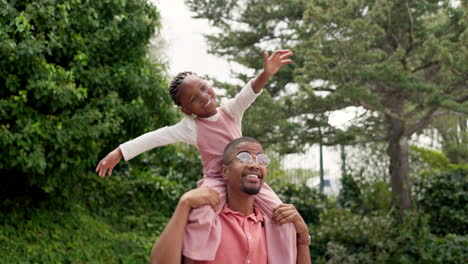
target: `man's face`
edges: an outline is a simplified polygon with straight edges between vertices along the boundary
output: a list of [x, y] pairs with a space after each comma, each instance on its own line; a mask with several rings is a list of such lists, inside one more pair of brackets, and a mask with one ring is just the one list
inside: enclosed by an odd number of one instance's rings
[[[222, 165], [222, 171], [223, 177], [226, 181], [229, 188], [234, 192], [242, 193], [251, 195], [255, 195], [260, 191], [261, 187], [265, 180], [266, 174], [266, 168], [257, 164], [255, 156], [259, 154], [263, 154], [263, 149], [260, 144], [252, 142], [242, 142], [237, 145], [229, 155], [228, 164]], [[252, 162], [248, 163], [240, 161], [235, 157], [242, 152], [246, 152], [254, 157]]]

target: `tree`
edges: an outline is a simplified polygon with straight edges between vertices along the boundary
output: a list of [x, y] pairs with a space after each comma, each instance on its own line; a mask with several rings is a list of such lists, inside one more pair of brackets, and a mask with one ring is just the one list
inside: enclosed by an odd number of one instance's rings
[[[191, 0], [187, 2], [198, 18], [204, 18], [219, 29], [219, 33], [207, 37], [211, 53], [217, 54], [251, 68], [260, 68], [262, 49], [290, 48], [295, 50], [294, 65], [277, 75], [268, 90], [272, 96], [270, 112], [262, 108], [262, 116], [253, 117], [264, 120], [258, 124], [273, 123], [259, 128], [262, 136], [269, 136], [273, 140], [296, 143], [349, 144], [377, 141], [387, 142], [387, 151], [390, 160], [389, 171], [394, 204], [404, 209], [411, 208], [411, 183], [409, 178], [408, 141], [412, 135], [424, 129], [436, 117], [456, 112], [464, 115], [468, 114], [466, 86], [468, 76], [466, 3], [456, 6], [450, 1], [405, 1], [373, 0], [334, 1], [320, 0], [257, 1], [253, 0], [235, 1]], [[351, 106], [364, 108], [365, 112], [354, 120], [354, 125], [343, 131], [330, 125], [328, 120], [333, 112]], [[297, 87], [297, 93], [285, 93], [284, 85], [295, 82], [289, 88]], [[239, 74], [240, 79], [245, 79], [245, 75]]]
[[160, 28], [159, 15], [155, 7], [143, 0], [125, 1], [2, 1], [0, 3], [0, 87], [0, 173], [3, 182], [26, 177], [27, 183], [39, 186], [48, 191], [71, 182], [72, 176], [92, 171], [100, 157], [122, 142], [134, 137], [151, 128], [171, 123], [174, 117], [169, 96], [166, 92], [166, 66], [153, 57], [148, 56], [149, 41]]

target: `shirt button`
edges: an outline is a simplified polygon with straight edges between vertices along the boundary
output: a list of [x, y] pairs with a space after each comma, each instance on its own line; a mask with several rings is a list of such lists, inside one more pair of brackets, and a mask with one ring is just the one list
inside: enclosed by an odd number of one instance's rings
[[247, 263], [251, 263], [250, 258], [249, 260], [248, 258]]
[[249, 240], [251, 240], [251, 236], [249, 234], [248, 239]]

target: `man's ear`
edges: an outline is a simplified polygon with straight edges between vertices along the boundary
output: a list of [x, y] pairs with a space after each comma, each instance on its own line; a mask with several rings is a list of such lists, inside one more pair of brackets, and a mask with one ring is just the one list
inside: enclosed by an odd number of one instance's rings
[[223, 164], [221, 166], [221, 173], [222, 177], [224, 180], [228, 180], [228, 175], [229, 167], [228, 169], [227, 165]]

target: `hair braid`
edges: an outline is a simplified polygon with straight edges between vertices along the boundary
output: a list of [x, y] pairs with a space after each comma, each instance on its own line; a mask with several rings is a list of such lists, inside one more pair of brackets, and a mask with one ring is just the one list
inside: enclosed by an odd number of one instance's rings
[[179, 90], [181, 84], [186, 77], [190, 75], [197, 75], [196, 73], [189, 71], [185, 71], [177, 74], [178, 75], [174, 77], [170, 83], [169, 88], [169, 92], [171, 96], [172, 99], [176, 105], [180, 106], [181, 104], [179, 96], [177, 96], [177, 94]]

